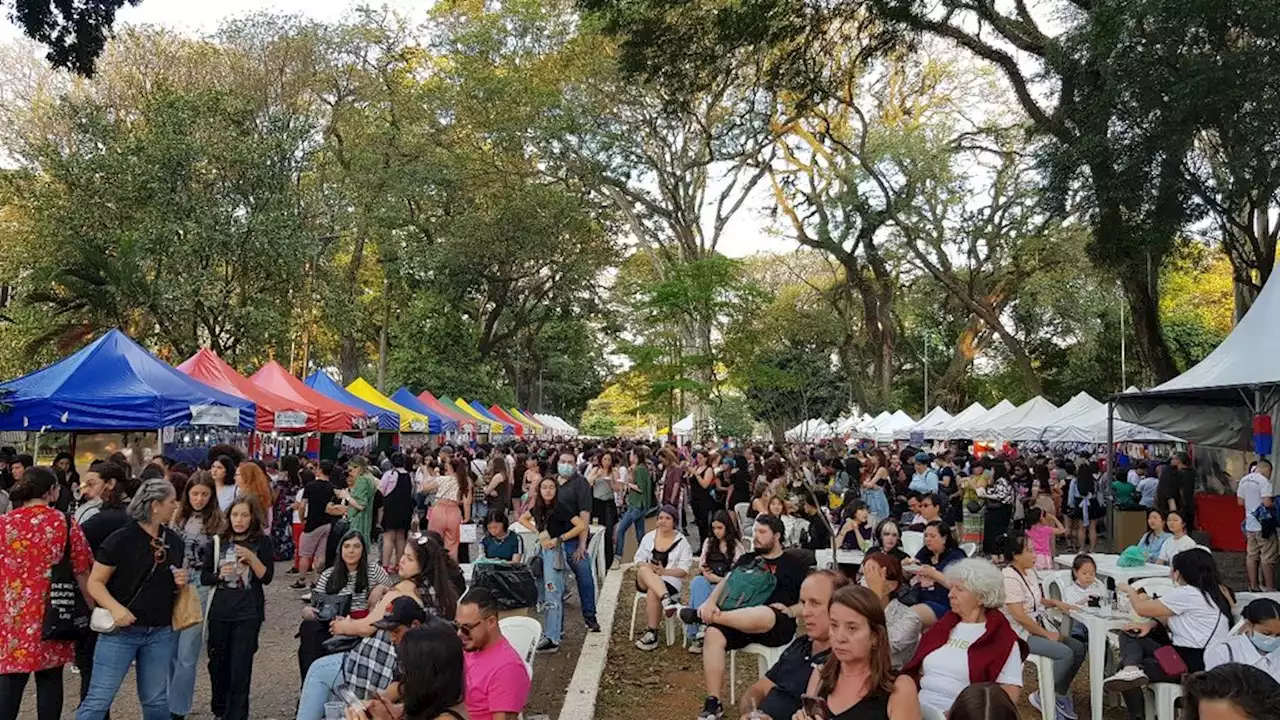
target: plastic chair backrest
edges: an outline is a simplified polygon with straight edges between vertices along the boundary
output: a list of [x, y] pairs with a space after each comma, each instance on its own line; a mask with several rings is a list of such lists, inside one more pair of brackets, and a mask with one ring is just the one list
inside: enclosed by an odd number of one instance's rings
[[[1041, 577], [1041, 583], [1045, 597], [1050, 599], [1061, 600], [1063, 596], [1063, 587], [1071, 581], [1071, 570], [1058, 570], [1044, 573]], [[1047, 617], [1054, 621], [1059, 627], [1061, 632], [1069, 632], [1070, 628], [1071, 618], [1060, 610], [1051, 609], [1045, 611]]]
[[902, 549], [910, 556], [914, 557], [924, 546], [924, 533], [916, 531], [905, 531], [901, 533]]
[[921, 720], [946, 720], [946, 717], [944, 713], [930, 706], [921, 704]]
[[977, 544], [972, 542], [960, 543], [960, 547], [967, 557], [973, 557], [977, 550]]
[[751, 505], [746, 502], [741, 502], [734, 505], [734, 511], [738, 518], [740, 527], [746, 528], [749, 524], [747, 514]]
[[531, 679], [533, 675], [533, 662], [537, 645], [542, 634], [542, 626], [540, 622], [533, 618], [518, 616], [502, 618], [499, 622], [500, 631], [524, 661]]

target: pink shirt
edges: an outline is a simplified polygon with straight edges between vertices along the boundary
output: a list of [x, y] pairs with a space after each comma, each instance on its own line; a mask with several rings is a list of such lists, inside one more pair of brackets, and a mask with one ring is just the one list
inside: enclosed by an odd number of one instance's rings
[[[1026, 531], [1027, 536], [1031, 539], [1037, 559], [1037, 567], [1039, 567], [1040, 559], [1042, 557], [1051, 559], [1054, 551], [1054, 528], [1043, 524], [1037, 524]], [[1050, 561], [1050, 567], [1053, 567]]]
[[504, 637], [500, 637], [482, 651], [464, 653], [464, 666], [466, 687], [465, 702], [471, 720], [491, 720], [493, 713], [504, 712], [514, 715], [522, 711], [530, 691], [530, 680], [526, 666], [515, 650]]

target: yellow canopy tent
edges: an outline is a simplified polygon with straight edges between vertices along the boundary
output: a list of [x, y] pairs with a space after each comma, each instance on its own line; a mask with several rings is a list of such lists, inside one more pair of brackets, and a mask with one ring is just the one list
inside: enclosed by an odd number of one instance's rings
[[546, 432], [546, 427], [544, 423], [540, 422], [521, 412], [518, 408], [512, 407], [507, 412], [515, 419], [521, 422], [529, 433], [540, 434]]
[[378, 407], [398, 413], [400, 418], [400, 432], [409, 432], [426, 433], [430, 431], [430, 418], [401, 405], [384, 396], [370, 384], [362, 378], [358, 378], [346, 387], [347, 391], [365, 401]]
[[453, 403], [464, 412], [482, 422], [482, 426], [487, 426], [491, 434], [501, 434], [504, 428], [503, 424], [494, 422], [493, 420], [482, 415], [467, 403], [460, 398], [456, 398]]

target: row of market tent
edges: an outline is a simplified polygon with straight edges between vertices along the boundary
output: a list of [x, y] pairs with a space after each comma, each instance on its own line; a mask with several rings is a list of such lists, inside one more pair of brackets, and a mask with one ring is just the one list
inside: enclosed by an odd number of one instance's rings
[[361, 377], [344, 387], [320, 371], [301, 381], [273, 359], [248, 378], [238, 372], [209, 349], [202, 349], [175, 368], [155, 357], [119, 330], [111, 330], [80, 350], [51, 365], [0, 385], [0, 431], [93, 432], [151, 430], [169, 427], [215, 426], [281, 433], [319, 433], [384, 432], [529, 436], [539, 435], [574, 436], [578, 430], [557, 416], [456, 398], [438, 397], [426, 390], [416, 395], [403, 386], [387, 397]]
[[[1017, 406], [1006, 399], [989, 408], [975, 402], [954, 415], [936, 406], [918, 421], [899, 409], [893, 412], [886, 411], [874, 417], [865, 414], [843, 418], [832, 424], [817, 418], [808, 420], [787, 431], [787, 439], [803, 441], [831, 439], [870, 440], [880, 443], [917, 439], [932, 442], [955, 440], [1054, 444], [1106, 444], [1108, 440], [1108, 406], [1083, 391], [1059, 407], [1039, 395]], [[1116, 419], [1112, 427], [1112, 442], [1163, 443], [1180, 443], [1181, 439], [1157, 430]]]

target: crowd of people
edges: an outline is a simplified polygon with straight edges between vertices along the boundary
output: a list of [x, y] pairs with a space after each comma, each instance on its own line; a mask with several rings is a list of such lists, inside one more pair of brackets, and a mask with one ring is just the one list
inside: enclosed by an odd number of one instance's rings
[[[0, 621], [0, 720], [16, 718], [29, 677], [34, 675], [39, 719], [62, 717], [63, 667], [73, 663], [81, 682], [77, 719], [106, 718], [130, 667], [135, 667], [143, 720], [171, 720], [192, 714], [201, 656], [207, 658], [211, 713], [226, 720], [253, 717], [250, 688], [266, 596], [280, 563], [303, 605], [298, 618], [299, 717], [513, 719], [524, 709], [531, 685], [525, 661], [502, 635], [497, 621], [509, 598], [464, 580], [463, 564], [480, 563], [525, 567], [537, 578], [538, 653], [556, 653], [563, 640], [568, 574], [572, 574], [586, 631], [597, 633], [595, 568], [618, 569], [633, 533], [634, 588], [644, 601], [644, 624], [635, 645], [658, 653], [663, 620], [678, 617], [692, 653], [700, 654], [706, 695], [700, 720], [742, 715], [778, 719], [916, 718], [927, 707], [957, 717], [1015, 717], [1028, 653], [1052, 659], [1055, 685], [1029, 695], [1031, 706], [1053, 703], [1067, 720], [1078, 717], [1069, 689], [1085, 658], [1083, 627], [1056, 627], [1045, 610], [1071, 610], [1107, 593], [1090, 558], [1105, 501], [1146, 505], [1155, 475], [1142, 551], [1152, 561], [1168, 564], [1178, 589], [1152, 600], [1122, 585], [1136, 612], [1152, 620], [1121, 635], [1118, 670], [1106, 680], [1140, 716], [1143, 684], [1176, 680], [1158, 660], [1171, 647], [1191, 671], [1186, 692], [1222, 701], [1225, 675], [1244, 662], [1276, 678], [1269, 655], [1280, 643], [1280, 604], [1261, 599], [1242, 609], [1249, 643], [1228, 635], [1236, 608], [1211, 556], [1188, 538], [1195, 509], [1181, 488], [1188, 468], [1182, 456], [1153, 471], [1136, 462], [1106, 474], [1091, 457], [993, 456], [833, 447], [702, 445], [615, 440], [424, 447], [374, 458], [252, 460], [230, 445], [212, 448], [197, 468], [162, 457], [139, 469], [120, 457], [94, 463], [81, 475], [66, 454], [52, 468], [0, 452], [2, 591], [9, 611]], [[732, 712], [722, 703], [728, 654], [752, 645], [786, 650]], [[1078, 554], [1063, 598], [1046, 597], [1039, 573], [1051, 568], [1060, 543]], [[63, 634], [49, 631], [54, 596], [77, 601], [69, 613], [93, 627]], [[861, 550], [861, 561], [816, 568], [818, 551]], [[1273, 532], [1251, 543], [1250, 557], [1270, 558]], [[1242, 480], [1241, 502], [1247, 509], [1273, 506], [1266, 492], [1255, 502]], [[605, 561], [597, 567], [587, 551], [596, 532]], [[909, 555], [904, 534], [919, 532], [923, 547]], [[183, 622], [189, 597], [202, 612], [197, 622]], [[464, 542], [464, 527], [475, 525], [477, 542]]]

